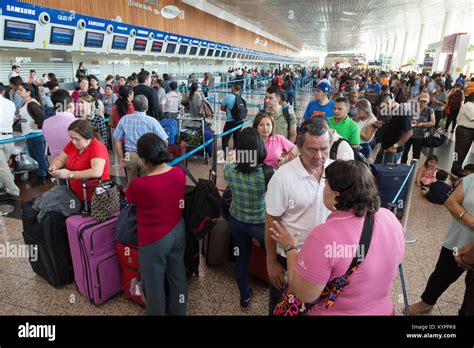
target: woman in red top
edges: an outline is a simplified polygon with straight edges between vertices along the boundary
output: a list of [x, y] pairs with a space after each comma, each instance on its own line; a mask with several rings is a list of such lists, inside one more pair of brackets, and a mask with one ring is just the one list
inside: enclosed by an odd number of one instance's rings
[[456, 127], [458, 114], [464, 102], [464, 94], [461, 88], [461, 83], [456, 83], [453, 87], [448, 94], [447, 117], [445, 130], [447, 133], [452, 122], [452, 128], [451, 133], [453, 133]]
[[[92, 179], [101, 178], [102, 181], [110, 180], [110, 173], [109, 168], [110, 164], [108, 152], [104, 144], [98, 140], [99, 135], [95, 132], [94, 127], [88, 120], [76, 120], [69, 126], [68, 130], [71, 140], [54, 160], [48, 170], [53, 177], [60, 179], [69, 179], [70, 186], [72, 190], [82, 202], [84, 199], [82, 188], [82, 179]], [[87, 200], [90, 201], [92, 196], [93, 187], [88, 187]]]
[[119, 95], [117, 100], [113, 106], [111, 116], [109, 120], [109, 127], [115, 128], [118, 124], [121, 118], [126, 115], [134, 113], [134, 109], [132, 101], [134, 97], [134, 93], [132, 88], [128, 86], [121, 86], [119, 89]]
[[186, 177], [183, 171], [177, 167], [170, 167], [165, 163], [171, 160], [166, 144], [155, 134], [147, 133], [138, 140], [137, 147], [137, 154], [148, 168], [149, 175], [134, 179], [129, 186], [126, 192], [127, 201], [135, 205], [137, 209], [139, 254], [140, 270], [144, 281], [147, 300], [146, 315], [165, 315], [166, 305], [164, 278], [166, 273], [169, 285], [169, 315], [186, 315], [187, 286], [184, 261], [186, 237], [183, 214]]

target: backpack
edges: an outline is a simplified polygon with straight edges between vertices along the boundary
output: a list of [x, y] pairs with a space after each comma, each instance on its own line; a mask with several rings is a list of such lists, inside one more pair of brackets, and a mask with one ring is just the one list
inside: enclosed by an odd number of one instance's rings
[[230, 111], [231, 114], [234, 120], [238, 121], [243, 120], [247, 117], [248, 113], [247, 105], [245, 99], [242, 98], [241, 94], [237, 94], [236, 97], [234, 105]]
[[[350, 145], [348, 141], [341, 137], [340, 139], [333, 143], [331, 147], [329, 156], [331, 160], [336, 160], [337, 153], [339, 145], [344, 141], [348, 143]], [[368, 162], [365, 156], [357, 150], [355, 149], [351, 146], [352, 149], [354, 154], [354, 160], [364, 163], [368, 168], [369, 166]]]
[[160, 120], [160, 123], [162, 127], [168, 136], [168, 144], [170, 145], [174, 145], [178, 143], [179, 143], [179, 139], [178, 126], [177, 120], [168, 118], [167, 118]]
[[[222, 198], [223, 202], [222, 205], [222, 215], [224, 219], [228, 221], [230, 217], [230, 208], [232, 200], [232, 193], [229, 186], [224, 190], [224, 192]], [[268, 187], [268, 184], [272, 177], [275, 171], [272, 166], [262, 165], [262, 168], [264, 173], [266, 188]]]
[[290, 127], [291, 115], [289, 111], [289, 108], [282, 108], [282, 111], [285, 119], [287, 123], [288, 129], [288, 136], [289, 134]]
[[212, 229], [216, 224], [218, 219], [221, 215], [222, 199], [214, 185], [210, 180], [199, 178], [197, 182], [185, 166], [179, 165], [186, 174], [193, 181], [195, 186], [185, 194], [184, 211], [184, 218], [186, 226], [186, 233], [189, 238], [200, 239], [204, 238]]

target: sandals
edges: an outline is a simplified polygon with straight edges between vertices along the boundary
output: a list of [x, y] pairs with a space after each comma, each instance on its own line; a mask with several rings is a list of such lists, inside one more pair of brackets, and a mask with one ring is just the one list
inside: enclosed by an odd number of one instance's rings
[[[433, 310], [434, 306], [431, 306], [422, 310], [416, 310], [414, 306], [415, 306], [414, 303], [413, 305], [409, 305], [409, 315], [412, 316], [416, 316], [430, 313]], [[402, 311], [403, 315], [408, 315], [406, 314], [406, 310], [404, 307]]]

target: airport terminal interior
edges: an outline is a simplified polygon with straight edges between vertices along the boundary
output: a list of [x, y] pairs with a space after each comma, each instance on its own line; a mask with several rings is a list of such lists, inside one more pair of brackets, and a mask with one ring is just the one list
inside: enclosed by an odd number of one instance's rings
[[[474, 315], [474, 146], [474, 2], [470, 0], [343, 0], [298, 1], [264, 0], [251, 2], [240, 0], [0, 0], [0, 311], [0, 315], [65, 316], [142, 316], [146, 315], [235, 316], [291, 315], [282, 288], [308, 304], [305, 315]], [[356, 249], [363, 252], [353, 273], [348, 273]], [[333, 280], [345, 275], [350, 283], [338, 289]], [[199, 183], [182, 173], [185, 167]], [[370, 230], [369, 244], [361, 245]]]

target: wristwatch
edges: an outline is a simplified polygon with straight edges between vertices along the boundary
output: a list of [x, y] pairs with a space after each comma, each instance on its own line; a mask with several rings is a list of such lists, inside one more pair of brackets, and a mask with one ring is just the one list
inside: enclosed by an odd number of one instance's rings
[[286, 255], [289, 251], [293, 250], [297, 250], [297, 247], [293, 245], [289, 244], [287, 245], [283, 248], [283, 249]]
[[72, 171], [68, 173], [70, 174], [68, 175], [69, 179], [74, 179], [75, 175], [76, 174]]
[[393, 145], [393, 148], [398, 149], [399, 145], [400, 144], [396, 143]]

